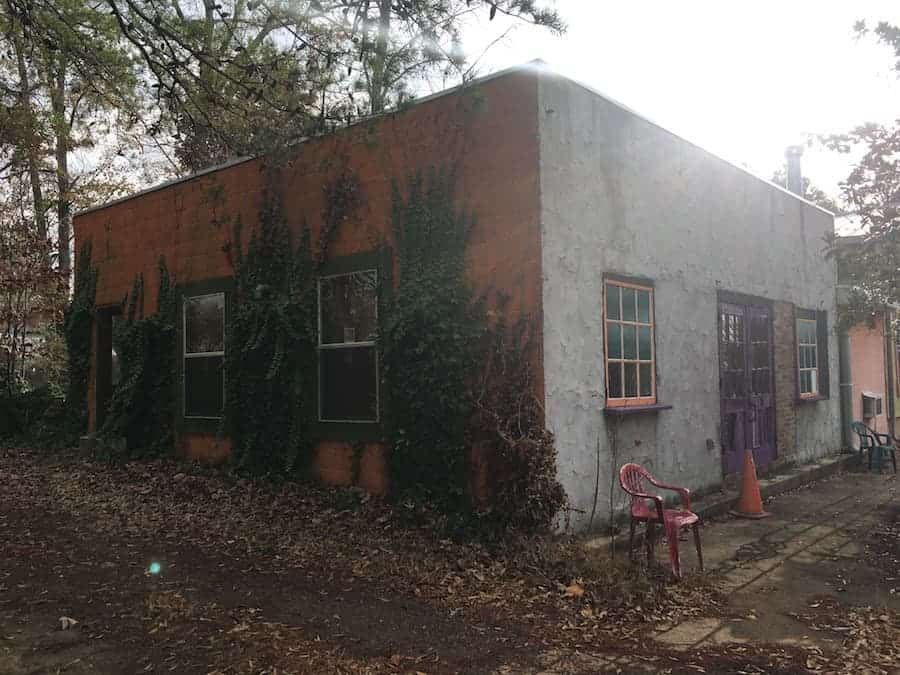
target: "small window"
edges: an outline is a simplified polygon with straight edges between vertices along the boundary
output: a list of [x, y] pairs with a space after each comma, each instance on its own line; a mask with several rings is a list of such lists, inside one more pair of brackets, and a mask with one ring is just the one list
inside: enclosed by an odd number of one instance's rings
[[378, 368], [375, 342], [377, 326], [377, 273], [374, 269], [352, 273], [323, 277], [319, 281], [319, 417], [322, 422], [376, 422], [378, 418]]
[[801, 400], [811, 400], [828, 399], [830, 394], [828, 346], [829, 336], [827, 320], [827, 312], [796, 308], [797, 394]]
[[651, 405], [656, 403], [653, 289], [649, 287], [611, 280], [605, 282], [605, 322], [607, 406], [612, 407], [632, 405]]
[[799, 318], [797, 322], [799, 379], [799, 391], [801, 398], [810, 398], [819, 396], [819, 380], [817, 322], [813, 319]]
[[184, 418], [215, 419], [221, 418], [224, 404], [225, 312], [225, 293], [217, 293], [201, 296], [185, 297], [183, 304], [184, 366]]

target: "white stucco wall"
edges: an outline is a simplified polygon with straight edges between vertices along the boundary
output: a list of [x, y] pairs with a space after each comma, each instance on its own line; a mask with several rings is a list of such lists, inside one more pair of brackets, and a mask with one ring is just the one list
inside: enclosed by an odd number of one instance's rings
[[[831, 215], [723, 161], [571, 81], [544, 72], [539, 87], [545, 392], [547, 424], [556, 436], [560, 477], [574, 510], [571, 523], [577, 530], [586, 527], [594, 504], [599, 452], [600, 484], [594, 526], [609, 520], [610, 504], [620, 508], [625, 502], [615, 481], [618, 467], [631, 459], [645, 465], [663, 480], [700, 490], [722, 482], [717, 330], [717, 291], [721, 289], [795, 303], [804, 308], [828, 311], [831, 399], [798, 408], [796, 455], [808, 458], [835, 451], [840, 444], [837, 358], [838, 347], [834, 329], [836, 268], [825, 255], [825, 235], [834, 226]], [[612, 419], [604, 416], [602, 289], [604, 272], [654, 279], [658, 399], [673, 409], [621, 419], [613, 444]]]

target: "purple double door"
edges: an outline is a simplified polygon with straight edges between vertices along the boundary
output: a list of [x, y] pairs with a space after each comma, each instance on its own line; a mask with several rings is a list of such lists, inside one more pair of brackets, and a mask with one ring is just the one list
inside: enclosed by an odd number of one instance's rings
[[745, 449], [752, 449], [756, 464], [763, 467], [776, 457], [771, 310], [765, 305], [719, 301], [719, 350], [721, 413], [721, 442], [724, 474], [741, 471]]

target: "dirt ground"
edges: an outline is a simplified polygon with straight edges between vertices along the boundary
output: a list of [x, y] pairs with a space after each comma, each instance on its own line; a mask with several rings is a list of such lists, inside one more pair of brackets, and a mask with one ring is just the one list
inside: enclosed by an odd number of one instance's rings
[[671, 584], [664, 571], [593, 558], [569, 539], [516, 539], [493, 544], [451, 541], [428, 510], [408, 504], [390, 507], [353, 490], [324, 490], [296, 484], [274, 485], [168, 462], [104, 465], [74, 452], [51, 455], [32, 450], [4, 449], [0, 459], [0, 673], [303, 673], [848, 672], [898, 672], [900, 637], [900, 513], [893, 476], [848, 473], [772, 501], [774, 517], [763, 521], [724, 520], [707, 524], [703, 533], [708, 574], [693, 573], [689, 544], [683, 543], [686, 582]]

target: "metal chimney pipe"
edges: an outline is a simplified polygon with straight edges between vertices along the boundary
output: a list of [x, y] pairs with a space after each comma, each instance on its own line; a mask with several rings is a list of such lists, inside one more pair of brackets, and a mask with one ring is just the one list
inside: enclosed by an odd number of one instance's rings
[[797, 195], [802, 197], [804, 192], [803, 187], [803, 181], [801, 165], [801, 159], [803, 152], [803, 147], [798, 145], [791, 145], [785, 151], [785, 155], [787, 163], [787, 168], [786, 185], [787, 189]]

